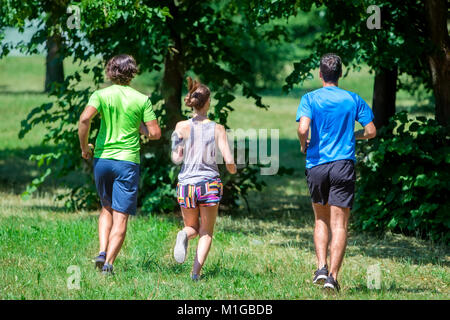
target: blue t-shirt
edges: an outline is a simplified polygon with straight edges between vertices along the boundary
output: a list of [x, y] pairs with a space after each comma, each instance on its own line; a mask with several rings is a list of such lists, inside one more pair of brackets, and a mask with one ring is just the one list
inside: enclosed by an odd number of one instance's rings
[[296, 121], [299, 122], [301, 117], [305, 116], [311, 119], [311, 137], [309, 146], [306, 155], [306, 168], [311, 168], [315, 166], [330, 162], [339, 160], [350, 159], [356, 162], [355, 153], [355, 138], [354, 129], [356, 120], [364, 127], [374, 119], [372, 111], [366, 102], [358, 95], [334, 86], [327, 86], [305, 94], [301, 99], [297, 112]]

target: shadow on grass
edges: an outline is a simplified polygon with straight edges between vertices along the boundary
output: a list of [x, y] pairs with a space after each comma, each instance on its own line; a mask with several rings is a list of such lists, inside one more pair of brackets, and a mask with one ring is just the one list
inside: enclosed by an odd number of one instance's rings
[[[419, 287], [409, 288], [399, 287], [394, 284], [390, 286], [386, 286], [382, 285], [380, 289], [370, 289], [366, 286], [368, 285], [359, 284], [359, 285], [352, 287], [346, 288], [346, 293], [355, 293], [359, 294], [364, 293], [368, 294], [380, 292], [381, 291], [395, 293], [410, 293], [422, 293], [427, 292], [425, 293], [430, 294], [430, 291], [434, 291], [432, 289], [423, 287]], [[433, 293], [440, 294], [438, 293], [440, 292], [436, 291]]]
[[292, 89], [289, 93], [284, 92], [280, 86], [280, 88], [272, 89], [269, 88], [260, 90], [257, 93], [263, 97], [263, 103], [264, 101], [264, 97], [279, 97], [286, 98], [284, 97], [298, 98], [300, 101], [300, 97], [304, 95], [304, 94], [317, 88], [300, 88], [296, 87]]
[[[225, 225], [222, 230], [226, 232], [239, 233], [246, 235], [262, 236], [275, 231], [284, 232], [284, 228], [303, 228], [307, 226], [311, 226], [313, 222], [313, 216], [309, 201], [309, 197], [305, 196], [289, 196], [282, 199], [270, 199], [270, 190], [264, 189], [261, 193], [261, 197], [270, 202], [270, 206], [252, 209], [250, 214], [243, 208], [236, 214], [231, 217], [237, 221], [245, 219], [242, 223], [234, 223], [230, 225]], [[278, 228], [276, 231], [272, 228]]]
[[156, 254], [151, 254], [148, 256], [144, 256], [141, 261], [138, 262], [138, 266], [142, 271], [149, 272], [159, 272], [167, 269], [167, 266], [163, 266], [161, 265], [161, 261], [157, 258]]
[[224, 277], [228, 280], [239, 279], [248, 279], [252, 278], [256, 275], [250, 272], [240, 269], [231, 267], [231, 268], [222, 265], [217, 263], [211, 265], [207, 265], [203, 271], [203, 278], [206, 280], [220, 277]]
[[285, 238], [290, 239], [282, 242], [275, 242], [271, 244], [286, 248], [297, 248], [302, 250], [306, 249], [311, 252], [315, 252], [315, 249], [313, 239], [313, 231], [312, 229], [309, 231], [300, 231], [302, 230], [294, 231], [281, 231], [281, 232]]
[[1, 89], [3, 88], [0, 85], [0, 95], [12, 95], [16, 96], [31, 95], [41, 95], [46, 93], [44, 91], [30, 90], [14, 91]]
[[45, 211], [55, 213], [66, 213], [70, 214], [72, 212], [67, 209], [67, 208], [63, 206], [53, 205], [34, 205], [26, 207], [34, 211]]
[[[34, 147], [0, 150], [0, 191], [18, 195], [25, 191], [27, 185], [35, 178], [45, 171], [45, 169], [38, 168], [37, 164], [29, 159], [32, 154], [49, 153], [55, 150], [54, 148], [49, 146], [32, 146]], [[56, 190], [61, 187], [71, 187], [76, 180], [77, 175], [75, 173], [74, 175], [61, 179], [50, 177], [43, 183], [39, 190], [41, 192], [54, 194]]]
[[[226, 232], [242, 234], [248, 236], [264, 236], [274, 232], [281, 233], [282, 237], [269, 244], [285, 248], [297, 248], [314, 252], [313, 231], [314, 220], [312, 212], [305, 212], [299, 208], [309, 203], [309, 197], [303, 197], [294, 197], [286, 203], [297, 203], [297, 207], [284, 210], [283, 209], [266, 211], [262, 210], [257, 214], [243, 218], [236, 217], [236, 222], [221, 228]], [[346, 257], [352, 257], [360, 255], [377, 259], [390, 259], [399, 260], [404, 263], [420, 265], [429, 264], [450, 267], [450, 250], [447, 246], [397, 234], [386, 234], [382, 237], [362, 233], [352, 230], [349, 235]], [[277, 202], [282, 206], [284, 201]]]
[[[177, 275], [182, 274], [189, 274], [192, 266], [188, 263], [180, 264], [173, 262], [164, 262], [159, 259], [156, 255], [152, 254], [152, 255], [143, 258], [137, 265], [142, 271], [147, 272], [163, 272], [169, 274]], [[244, 278], [248, 279], [254, 276], [254, 275], [246, 271], [241, 270], [236, 268], [232, 268], [226, 267], [217, 263], [211, 265], [207, 264], [203, 271], [203, 279], [209, 279], [216, 278], [219, 276], [226, 277], [227, 279], [240, 278]]]
[[426, 114], [431, 117], [434, 117], [435, 108], [433, 104], [427, 105], [422, 105], [414, 104], [416, 105], [408, 106], [403, 106], [401, 105], [396, 107], [397, 109], [396, 113], [403, 111], [407, 111], [411, 116], [415, 116], [422, 115]]
[[[419, 265], [423, 265], [430, 264], [450, 267], [450, 251], [448, 247], [440, 244], [436, 245], [428, 241], [420, 240], [413, 237], [407, 237], [396, 234], [386, 234], [383, 238], [364, 234], [357, 235], [353, 232], [349, 235], [346, 253], [346, 257], [352, 257], [360, 255], [377, 259], [389, 259], [400, 260], [404, 263]], [[301, 230], [284, 230], [280, 231], [287, 240], [271, 243], [280, 247], [291, 248], [306, 249], [312, 252], [316, 252], [313, 241], [313, 229], [307, 231]]]
[[34, 179], [38, 173], [38, 167], [34, 162], [29, 160], [29, 157], [33, 154], [52, 152], [52, 147], [36, 146], [22, 149], [5, 149], [0, 151], [0, 183], [2, 191], [12, 192], [15, 194], [19, 194], [25, 190], [26, 185]]
[[408, 237], [397, 234], [392, 234], [388, 233], [381, 237], [362, 233], [358, 235], [356, 231], [352, 231], [349, 238], [346, 256], [352, 256], [361, 255], [374, 258], [402, 260], [407, 263], [414, 264], [429, 264], [440, 265], [450, 267], [450, 259], [449, 261], [450, 252], [449, 248], [443, 244], [435, 244], [430, 241], [420, 240], [413, 237]]

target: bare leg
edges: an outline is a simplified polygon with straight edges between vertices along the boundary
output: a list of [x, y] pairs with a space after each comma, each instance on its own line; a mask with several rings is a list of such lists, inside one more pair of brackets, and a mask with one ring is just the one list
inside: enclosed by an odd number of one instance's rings
[[194, 238], [198, 234], [199, 222], [199, 207], [195, 208], [181, 208], [183, 218], [184, 226], [182, 230], [178, 232], [176, 239], [176, 243], [173, 251], [175, 260], [179, 263], [183, 263], [186, 259], [188, 251], [188, 240]]
[[116, 258], [122, 246], [123, 242], [125, 238], [127, 227], [128, 216], [130, 215], [113, 210], [113, 225], [110, 234], [108, 247], [107, 252], [107, 256], [106, 263], [112, 264]]
[[200, 211], [198, 207], [197, 208], [193, 208], [189, 209], [185, 208], [181, 208], [184, 223], [185, 227], [183, 229], [187, 234], [188, 235], [188, 239], [192, 239], [196, 237], [198, 235], [199, 225], [199, 213]]
[[330, 248], [330, 272], [336, 280], [342, 263], [347, 243], [347, 233], [348, 221], [350, 213], [350, 209], [334, 206], [330, 206], [331, 211], [330, 222], [332, 237]]
[[201, 221], [199, 231], [199, 235], [200, 237], [198, 243], [197, 252], [194, 263], [193, 270], [193, 274], [200, 274], [201, 269], [206, 259], [210, 249], [212, 241], [212, 237], [213, 233], [219, 205], [207, 207], [200, 207], [200, 213]]
[[329, 204], [323, 205], [317, 203], [313, 203], [313, 207], [315, 216], [314, 240], [317, 262], [317, 268], [319, 269], [327, 264], [327, 257], [329, 237], [330, 221], [330, 208]]
[[106, 251], [108, 247], [108, 242], [113, 222], [112, 208], [108, 207], [102, 207], [99, 218], [98, 227], [99, 236], [100, 252], [106, 252]]

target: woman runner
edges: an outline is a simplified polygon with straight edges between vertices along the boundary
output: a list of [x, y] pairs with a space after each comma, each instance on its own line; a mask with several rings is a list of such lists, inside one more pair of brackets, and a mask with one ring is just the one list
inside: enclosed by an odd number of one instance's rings
[[208, 119], [207, 115], [210, 105], [210, 91], [208, 87], [188, 77], [188, 93], [184, 100], [187, 106], [193, 109], [194, 114], [191, 119], [178, 122], [172, 137], [172, 160], [177, 164], [183, 163], [178, 177], [177, 194], [178, 202], [181, 208], [185, 228], [178, 232], [174, 252], [174, 258], [179, 263], [183, 263], [187, 257], [188, 239], [192, 239], [199, 235], [199, 239], [191, 277], [195, 281], [199, 280], [201, 270], [210, 249], [214, 227], [223, 190], [216, 160], [216, 147], [220, 150], [225, 162], [227, 170], [232, 174], [236, 174], [236, 166], [230, 150], [224, 126]]

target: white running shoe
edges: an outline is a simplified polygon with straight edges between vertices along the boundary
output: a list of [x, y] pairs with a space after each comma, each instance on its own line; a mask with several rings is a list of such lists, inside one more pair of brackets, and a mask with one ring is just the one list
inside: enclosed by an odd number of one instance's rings
[[174, 257], [177, 262], [181, 264], [185, 261], [187, 255], [188, 239], [187, 233], [183, 230], [182, 230], [178, 232], [176, 242], [174, 249]]

